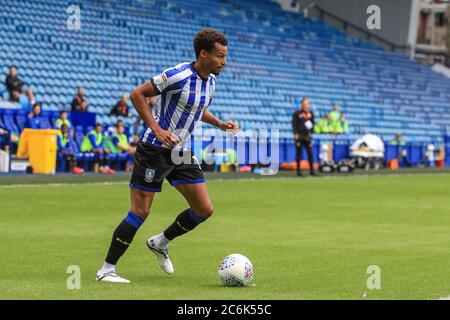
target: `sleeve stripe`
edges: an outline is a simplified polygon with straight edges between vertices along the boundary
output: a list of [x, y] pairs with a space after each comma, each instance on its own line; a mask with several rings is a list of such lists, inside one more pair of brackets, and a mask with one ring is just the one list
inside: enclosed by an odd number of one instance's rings
[[169, 79], [177, 74], [178, 74], [189, 68], [191, 66], [188, 64], [184, 64], [180, 66], [182, 67], [177, 67], [166, 70], [165, 73], [168, 79]]
[[[169, 69], [158, 75], [152, 78], [152, 82], [153, 86], [157, 88], [158, 93], [162, 94], [169, 90], [180, 89], [180, 82], [183, 82], [183, 80], [190, 77], [194, 73], [189, 66], [189, 64], [184, 64], [186, 65], [181, 65], [178, 69], [177, 67]], [[168, 74], [171, 74], [169, 79]]]
[[154, 90], [159, 94], [161, 94], [161, 93], [159, 89], [155, 83], [153, 78], [150, 79], [152, 85], [153, 85]]
[[192, 74], [191, 74], [184, 77], [179, 81], [173, 83], [169, 86], [166, 88], [166, 92], [172, 91], [176, 91], [182, 89], [186, 83], [189, 78]]

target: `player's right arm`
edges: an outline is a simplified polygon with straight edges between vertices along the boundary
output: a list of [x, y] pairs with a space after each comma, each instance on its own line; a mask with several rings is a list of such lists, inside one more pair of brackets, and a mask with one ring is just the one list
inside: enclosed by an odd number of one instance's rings
[[150, 128], [154, 134], [157, 140], [166, 145], [172, 147], [178, 142], [172, 132], [165, 130], [160, 127], [158, 123], [152, 115], [151, 108], [147, 102], [146, 98], [155, 97], [160, 94], [155, 88], [154, 84], [150, 81], [148, 81], [133, 90], [130, 96], [130, 100], [138, 113], [144, 121]]

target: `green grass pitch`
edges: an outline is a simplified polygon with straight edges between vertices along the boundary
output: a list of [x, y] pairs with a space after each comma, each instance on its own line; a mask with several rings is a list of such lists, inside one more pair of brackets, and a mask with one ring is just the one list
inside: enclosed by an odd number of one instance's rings
[[[316, 179], [210, 180], [208, 186], [215, 209], [214, 217], [193, 232], [171, 243], [170, 251], [176, 272], [171, 276], [163, 274], [145, 245], [146, 238], [162, 231], [187, 204], [175, 190], [166, 183], [162, 193], [156, 196], [150, 217], [139, 231], [132, 245], [118, 265], [118, 273], [133, 282], [129, 285], [99, 283], [94, 280], [96, 272], [104, 260], [113, 230], [129, 210], [129, 190], [126, 183], [23, 186], [0, 186], [0, 222], [1, 228], [0, 299], [437, 299], [450, 295], [450, 175], [411, 175]], [[217, 267], [223, 257], [231, 253], [240, 253], [250, 257], [255, 269], [254, 285], [246, 288], [226, 288], [219, 283]], [[81, 290], [69, 290], [66, 286], [69, 265], [78, 265], [81, 271]], [[381, 289], [367, 289], [367, 267], [378, 265], [381, 271]]]

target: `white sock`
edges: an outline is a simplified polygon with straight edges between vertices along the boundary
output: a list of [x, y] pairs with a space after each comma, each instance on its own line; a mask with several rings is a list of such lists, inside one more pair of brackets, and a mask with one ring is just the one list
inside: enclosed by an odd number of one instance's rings
[[100, 271], [102, 273], [106, 273], [115, 272], [115, 265], [110, 264], [105, 261]]
[[170, 240], [165, 237], [164, 233], [162, 233], [158, 235], [156, 239], [157, 245], [157, 246], [161, 248], [165, 248], [167, 247]]

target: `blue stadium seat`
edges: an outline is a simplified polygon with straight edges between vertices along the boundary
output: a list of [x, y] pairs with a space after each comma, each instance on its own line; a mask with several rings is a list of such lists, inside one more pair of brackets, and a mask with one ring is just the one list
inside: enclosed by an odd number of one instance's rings
[[22, 110], [18, 110], [15, 116], [15, 123], [16, 123], [18, 128], [20, 131], [20, 132], [25, 128], [27, 121], [26, 114], [27, 113]]
[[3, 121], [1, 114], [0, 115], [0, 127], [2, 128], [6, 128], [6, 127]]
[[19, 128], [17, 126], [14, 121], [13, 115], [13, 111], [9, 110], [5, 110], [3, 114], [3, 122], [6, 128], [12, 133], [19, 134], [20, 132]]
[[[16, 11], [7, 8], [0, 12], [0, 19], [10, 23], [0, 23], [1, 36], [0, 57], [2, 72], [11, 63], [17, 63], [19, 75], [35, 90], [36, 100], [42, 102], [46, 111], [66, 108], [72, 99], [77, 86], [84, 85], [91, 109], [98, 114], [97, 121], [105, 125], [113, 124], [118, 119], [107, 114], [123, 93], [128, 92], [164, 69], [184, 61], [192, 61], [191, 40], [198, 28], [198, 23], [226, 31], [232, 45], [229, 56], [230, 66], [220, 77], [215, 97], [210, 109], [213, 113], [241, 122], [243, 129], [271, 127], [280, 129], [283, 135], [291, 137], [290, 118], [296, 107], [294, 103], [306, 95], [311, 97], [314, 110], [319, 118], [328, 113], [335, 103], [340, 103], [356, 133], [377, 132], [387, 137], [396, 132], [419, 139], [441, 139], [449, 122], [450, 80], [403, 56], [385, 51], [380, 47], [355, 38], [320, 21], [315, 21], [298, 14], [285, 11], [274, 1], [250, 1], [242, 0], [212, 1], [156, 0], [149, 2], [134, 0], [116, 0], [113, 7], [103, 6], [101, 10], [94, 2], [85, 0], [78, 1], [89, 14], [82, 17], [89, 27], [68, 35], [62, 28], [44, 30], [43, 25], [56, 25], [60, 18], [53, 10], [59, 3], [55, 0], [11, 0], [10, 3], [23, 6], [33, 18], [24, 20]], [[13, 119], [8, 118], [8, 125], [23, 128], [23, 118], [13, 115]], [[425, 128], [421, 115], [424, 110], [431, 115]], [[132, 107], [133, 118], [125, 120], [127, 126], [133, 125], [137, 115]], [[52, 113], [45, 115], [52, 127], [56, 117]], [[0, 83], [0, 93], [7, 97], [4, 86]], [[22, 51], [13, 50], [18, 41], [21, 45]], [[228, 12], [218, 20], [216, 14], [221, 12]], [[166, 33], [167, 29], [176, 29], [177, 33]], [[16, 27], [15, 21], [20, 21], [20, 27]]]

